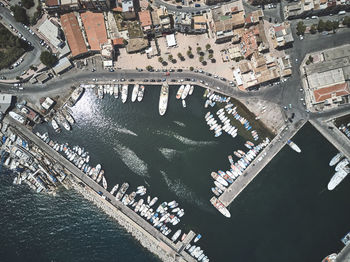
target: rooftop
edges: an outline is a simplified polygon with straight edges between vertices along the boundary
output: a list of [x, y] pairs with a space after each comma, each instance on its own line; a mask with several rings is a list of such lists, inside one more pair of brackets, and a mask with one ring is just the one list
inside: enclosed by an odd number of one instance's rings
[[84, 26], [87, 37], [90, 47], [90, 49], [96, 51], [100, 51], [101, 47], [101, 44], [103, 44], [107, 43], [107, 35], [104, 21], [104, 17], [103, 13], [95, 13], [88, 11], [86, 12], [81, 14], [81, 18]]
[[68, 13], [61, 16], [61, 21], [62, 27], [69, 45], [73, 57], [80, 55], [87, 52], [88, 51], [79, 26], [76, 16], [72, 13]]
[[340, 83], [344, 83], [345, 79], [344, 78], [343, 70], [340, 68], [336, 69], [330, 70], [324, 72], [316, 73], [311, 74], [307, 77], [309, 85], [309, 88], [313, 89], [317, 89], [318, 88], [336, 84]]
[[0, 97], [0, 111], [1, 113], [5, 113], [7, 111], [11, 104], [12, 100], [12, 95], [10, 94], [1, 94]]
[[347, 83], [344, 83], [340, 84], [336, 84], [331, 86], [318, 89], [313, 91], [314, 97], [316, 103], [322, 102], [326, 100], [335, 96], [336, 97], [338, 97], [346, 95], [350, 95], [350, 91]]
[[138, 13], [140, 22], [141, 22], [141, 26], [144, 27], [151, 26], [152, 24], [151, 15], [149, 10], [144, 10], [146, 11], [142, 11]]
[[59, 38], [59, 28], [55, 25], [49, 20], [45, 20], [39, 27], [38, 29], [40, 33], [41, 33], [49, 40], [52, 45], [56, 48], [60, 45], [61, 41]]

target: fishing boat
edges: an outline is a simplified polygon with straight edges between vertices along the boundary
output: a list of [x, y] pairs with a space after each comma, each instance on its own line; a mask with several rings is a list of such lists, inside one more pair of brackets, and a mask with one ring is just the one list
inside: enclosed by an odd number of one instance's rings
[[183, 108], [186, 108], [186, 104], [185, 100], [182, 100], [182, 104]]
[[334, 156], [329, 163], [329, 166], [333, 166], [339, 162], [340, 160], [344, 155], [340, 152]]
[[144, 94], [145, 87], [142, 85], [139, 87], [138, 93], [138, 97], [137, 98], [138, 102], [141, 102], [143, 98]]
[[217, 172], [212, 172], [211, 174], [212, 178], [220, 183], [224, 186], [228, 186], [228, 182], [223, 178], [216, 173]]
[[114, 98], [118, 98], [119, 94], [119, 87], [116, 83], [113, 87], [113, 90]]
[[182, 92], [181, 98], [184, 100], [187, 96], [189, 92], [190, 88], [190, 86], [191, 85], [187, 84], [184, 89], [183, 94]]
[[126, 181], [125, 183], [123, 183], [121, 187], [116, 196], [116, 199], [119, 200], [120, 200], [125, 193], [129, 187], [129, 185]]
[[185, 86], [183, 85], [181, 85], [178, 90], [176, 95], [176, 99], [180, 99], [184, 90]]
[[124, 104], [127, 100], [128, 92], [128, 85], [126, 84], [122, 86], [122, 101]]
[[131, 101], [134, 102], [136, 101], [138, 95], [139, 89], [139, 84], [135, 84], [137, 85], [134, 85], [132, 93], [132, 96]]
[[164, 82], [161, 88], [159, 103], [159, 113], [162, 117], [164, 115], [167, 109], [168, 100], [169, 88], [168, 84]]
[[292, 149], [298, 153], [302, 152], [301, 151], [301, 150], [293, 141], [289, 140], [288, 139], [287, 143]]
[[212, 197], [210, 200], [211, 204], [223, 215], [228, 218], [232, 217], [231, 216], [230, 212], [228, 210], [222, 203], [222, 202], [215, 197]]

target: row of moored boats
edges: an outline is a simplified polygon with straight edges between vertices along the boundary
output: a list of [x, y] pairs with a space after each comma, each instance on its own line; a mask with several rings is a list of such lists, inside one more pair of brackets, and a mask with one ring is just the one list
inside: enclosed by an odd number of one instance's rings
[[[128, 84], [106, 84], [104, 85], [98, 85], [96, 90], [97, 94], [100, 99], [103, 99], [105, 95], [110, 95], [116, 97], [114, 98], [119, 98], [120, 95], [123, 103], [127, 102], [129, 86]], [[137, 101], [140, 102], [142, 101], [144, 96], [145, 88], [143, 85], [136, 84], [133, 86], [131, 100], [133, 102]]]
[[188, 95], [192, 95], [192, 94], [194, 90], [194, 86], [192, 85], [186, 84], [188, 85], [181, 85], [178, 90], [176, 95], [176, 99], [180, 99], [181, 97], [183, 107], [185, 108], [186, 107], [186, 103], [185, 100]]
[[335, 166], [335, 173], [332, 177], [327, 186], [328, 190], [332, 190], [336, 188], [341, 182], [350, 172], [350, 167], [348, 166], [350, 162], [348, 158], [344, 157], [344, 155], [340, 152], [334, 156], [331, 160], [329, 164], [331, 166]]

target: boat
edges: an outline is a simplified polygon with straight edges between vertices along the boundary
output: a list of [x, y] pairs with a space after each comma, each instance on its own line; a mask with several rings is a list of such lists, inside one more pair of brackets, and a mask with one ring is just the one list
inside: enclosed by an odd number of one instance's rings
[[182, 100], [182, 104], [183, 108], [186, 108], [186, 104], [185, 100]]
[[124, 104], [127, 100], [128, 92], [128, 85], [126, 84], [122, 86], [122, 101]]
[[202, 236], [200, 235], [202, 234], [198, 234], [194, 240], [194, 244], [195, 243], [200, 240]]
[[190, 88], [190, 86], [191, 85], [187, 84], [184, 89], [183, 94], [182, 92], [181, 98], [184, 100], [187, 96], [189, 92]]
[[176, 95], [176, 99], [180, 99], [184, 90], [185, 86], [183, 85], [181, 85], [178, 90]]
[[128, 188], [129, 188], [129, 184], [126, 182], [124, 183], [123, 183], [121, 187], [116, 196], [116, 199], [119, 200], [120, 200], [125, 193]]
[[215, 186], [221, 190], [221, 191], [225, 191], [226, 189], [222, 184], [217, 181], [214, 181]]
[[158, 198], [159, 197], [155, 197], [150, 201], [149, 206], [151, 207], [152, 206], [157, 202]]
[[341, 240], [344, 244], [345, 245], [346, 245], [350, 244], [350, 232], [348, 232]]
[[339, 170], [341, 171], [336, 172], [333, 176], [329, 182], [327, 186], [328, 190], [332, 190], [339, 185], [342, 180], [347, 176], [347, 173], [343, 170]]
[[161, 88], [159, 103], [159, 113], [162, 117], [164, 115], [167, 109], [168, 100], [169, 88], [168, 84], [164, 82]]
[[221, 201], [219, 200], [218, 200], [215, 196], [210, 199], [211, 204], [223, 215], [228, 218], [232, 217], [231, 216], [231, 215], [227, 208], [223, 205]]
[[97, 94], [99, 99], [103, 99], [104, 96], [104, 92], [103, 87], [104, 86], [100, 85], [97, 90]]
[[216, 187], [212, 187], [211, 189], [212, 191], [215, 195], [216, 196], [220, 196], [220, 193], [218, 191]]
[[98, 175], [98, 176], [96, 180], [97, 183], [100, 183], [102, 179], [104, 176], [103, 177], [104, 173], [104, 170], [101, 170]]
[[194, 90], [194, 86], [192, 84], [189, 91], [189, 95], [193, 95], [192, 94]]
[[72, 116], [68, 111], [69, 110], [63, 110], [62, 112], [65, 118], [70, 124], [74, 124], [75, 122], [74, 118]]
[[17, 121], [18, 122], [22, 124], [24, 124], [26, 122], [26, 118], [23, 116], [16, 113], [12, 111], [9, 112], [10, 117]]
[[184, 241], [185, 237], [186, 239], [187, 234], [185, 233], [184, 232], [181, 238], [181, 241]]
[[139, 85], [137, 84], [135, 85], [134, 85], [132, 93], [132, 97], [131, 100], [133, 102], [135, 102], [137, 98], [139, 89]]
[[220, 183], [225, 186], [228, 186], [228, 182], [223, 178], [216, 173], [217, 172], [212, 172], [211, 174], [212, 178]]
[[321, 261], [323, 262], [334, 262], [336, 261], [337, 255], [338, 254], [334, 253], [332, 254], [331, 254], [326, 257]]
[[145, 87], [142, 85], [139, 87], [138, 94], [137, 98], [138, 102], [141, 102], [143, 98], [144, 94]]
[[181, 233], [181, 229], [178, 229], [172, 237], [171, 239], [174, 243], [180, 235]]
[[233, 159], [231, 155], [228, 156], [228, 157], [230, 164], [233, 164]]
[[120, 184], [116, 184], [112, 189], [110, 192], [113, 196], [114, 194], [118, 189], [119, 185]]
[[337, 154], [330, 160], [329, 165], [329, 166], [333, 166], [340, 161], [340, 160], [344, 155], [340, 152]]
[[337, 164], [335, 168], [335, 171], [338, 171], [342, 169], [347, 165], [349, 164], [349, 160], [346, 158], [344, 159]]
[[59, 133], [60, 131], [61, 133], [61, 130], [56, 120], [54, 119], [53, 118], [51, 122], [53, 129], [54, 127], [55, 132]]
[[118, 98], [119, 94], [119, 89], [118, 85], [115, 84], [113, 87], [113, 90], [114, 98]]
[[104, 176], [102, 177], [102, 181], [104, 189], [108, 190], [107, 189], [107, 182]]
[[298, 153], [302, 152], [301, 151], [301, 150], [293, 141], [289, 140], [288, 139], [287, 143], [292, 149]]

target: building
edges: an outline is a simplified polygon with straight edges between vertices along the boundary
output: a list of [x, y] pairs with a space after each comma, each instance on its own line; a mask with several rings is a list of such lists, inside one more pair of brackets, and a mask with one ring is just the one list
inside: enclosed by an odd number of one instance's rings
[[245, 23], [245, 16], [244, 18], [245, 13], [243, 7], [242, 0], [240, 0], [228, 4], [219, 6], [212, 9], [211, 10], [212, 15], [212, 19], [209, 23], [210, 28], [215, 38], [216, 43], [221, 43], [229, 41], [233, 38], [234, 34], [233, 30], [237, 28], [243, 27]]
[[110, 9], [111, 5], [111, 1], [109, 0], [45, 0], [43, 4], [43, 7], [47, 12], [52, 13], [63, 13], [75, 11], [83, 11], [87, 10], [102, 11], [107, 11]]
[[170, 15], [169, 15], [166, 7], [162, 6], [158, 8], [151, 12], [151, 14], [153, 25], [154, 31], [157, 37], [164, 33], [169, 33], [173, 31], [172, 29]]
[[58, 75], [61, 74], [65, 72], [74, 66], [72, 64], [70, 61], [67, 57], [63, 57], [65, 58], [60, 59], [57, 64], [53, 67], [53, 70], [57, 76]]
[[107, 42], [107, 36], [103, 13], [96, 13], [89, 11], [85, 12], [80, 15], [81, 17], [87, 38], [90, 48], [91, 51], [100, 52], [101, 50], [101, 45], [106, 44]]
[[[303, 66], [305, 78], [303, 82], [307, 101], [311, 107], [313, 107], [317, 110], [335, 106], [340, 104], [349, 102], [350, 92], [349, 84], [350, 78], [350, 44], [306, 56], [309, 62], [304, 64]], [[310, 61], [310, 57], [315, 57], [311, 63]]]
[[126, 47], [126, 51], [129, 53], [134, 53], [142, 51], [148, 48], [149, 44], [148, 40], [143, 38], [132, 38], [131, 40], [130, 38]]
[[245, 23], [247, 27], [258, 24], [262, 19], [264, 15], [263, 11], [260, 9], [255, 11], [254, 11], [248, 14], [245, 19]]
[[207, 21], [203, 14], [201, 15], [197, 15], [193, 17], [193, 32], [197, 34], [202, 34], [207, 32]]
[[61, 16], [61, 20], [62, 28], [63, 30], [69, 46], [71, 50], [72, 57], [78, 57], [87, 54], [88, 52], [82, 33], [79, 26], [78, 21], [74, 13], [68, 13]]
[[292, 30], [291, 32], [290, 24], [287, 22], [283, 22], [285, 23], [275, 25], [272, 27], [273, 33], [272, 39], [273, 41], [274, 48], [279, 49], [287, 47], [290, 47], [294, 41], [294, 39], [292, 35]]
[[148, 32], [152, 31], [152, 23], [151, 14], [149, 10], [146, 10], [138, 12], [139, 20], [141, 24], [141, 28], [144, 33], [148, 33]]
[[189, 13], [177, 13], [174, 17], [174, 29], [179, 32], [184, 33], [191, 33], [192, 31], [192, 15]]
[[12, 97], [14, 97], [10, 94], [1, 94], [0, 97], [0, 112], [1, 114], [5, 114], [10, 107], [12, 103]]
[[219, 3], [225, 2], [228, 0], [205, 0], [205, 4], [208, 5], [215, 5]]
[[269, 50], [269, 46], [268, 41], [266, 37], [264, 27], [261, 20], [261, 23], [257, 26], [252, 27], [242, 32], [240, 45], [241, 47], [241, 52], [243, 57], [247, 59], [248, 59], [252, 56], [254, 52], [265, 52]]
[[118, 2], [121, 7], [123, 15], [125, 19], [134, 19], [136, 18], [135, 7], [134, 9], [134, 4], [133, 0], [118, 0]]
[[177, 45], [176, 38], [175, 39], [175, 34], [169, 34], [171, 35], [166, 35], [166, 40], [168, 49], [169, 47], [173, 47]]
[[46, 73], [43, 73], [35, 77], [35, 78], [38, 82], [42, 84], [49, 80], [51, 78], [49, 74], [50, 73], [44, 72]]
[[49, 97], [46, 97], [42, 103], [41, 104], [42, 108], [46, 110], [48, 110], [52, 108], [54, 105], [55, 103], [56, 102]]

